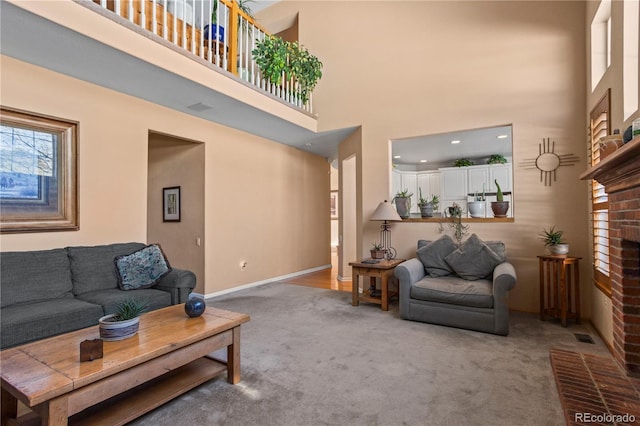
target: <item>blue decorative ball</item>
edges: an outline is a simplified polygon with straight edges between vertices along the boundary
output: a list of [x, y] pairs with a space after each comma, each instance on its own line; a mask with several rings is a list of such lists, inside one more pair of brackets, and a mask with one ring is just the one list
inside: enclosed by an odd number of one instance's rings
[[202, 298], [196, 297], [191, 297], [185, 304], [185, 310], [186, 314], [190, 317], [197, 317], [201, 315], [205, 312], [206, 307], [206, 303]]

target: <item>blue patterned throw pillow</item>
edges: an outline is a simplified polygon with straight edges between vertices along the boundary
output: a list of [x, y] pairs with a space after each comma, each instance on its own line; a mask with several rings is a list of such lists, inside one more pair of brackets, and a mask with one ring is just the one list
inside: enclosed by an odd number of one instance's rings
[[153, 286], [164, 276], [170, 272], [171, 268], [159, 245], [153, 244], [127, 255], [117, 256], [114, 260], [119, 280], [119, 285], [122, 290], [132, 290], [146, 288]]

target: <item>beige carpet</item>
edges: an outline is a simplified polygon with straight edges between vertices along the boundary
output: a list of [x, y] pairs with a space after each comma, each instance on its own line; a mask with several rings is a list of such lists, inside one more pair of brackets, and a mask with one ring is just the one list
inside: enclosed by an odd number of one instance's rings
[[350, 293], [276, 283], [245, 290], [209, 301], [208, 305], [251, 314], [251, 321], [242, 328], [242, 382], [231, 386], [223, 378], [209, 382], [146, 415], [132, 424], [139, 425], [516, 425], [563, 425], [565, 420], [549, 359], [550, 348], [591, 353], [603, 356], [609, 355], [602, 345], [582, 343], [575, 339], [573, 332], [590, 334], [598, 343], [597, 336], [586, 324], [564, 328], [553, 322], [543, 322], [535, 315], [511, 312], [511, 335], [505, 337], [403, 320], [398, 317], [396, 304], [392, 304], [389, 312], [382, 311], [379, 306], [364, 303], [357, 307], [350, 306]]

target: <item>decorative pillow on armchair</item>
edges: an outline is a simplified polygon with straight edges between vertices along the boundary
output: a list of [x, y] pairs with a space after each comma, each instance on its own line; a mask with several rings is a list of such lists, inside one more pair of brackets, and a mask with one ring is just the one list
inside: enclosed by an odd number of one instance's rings
[[421, 247], [417, 251], [417, 256], [424, 266], [430, 277], [439, 277], [451, 275], [454, 271], [444, 258], [457, 249], [456, 243], [447, 235], [443, 235], [442, 237]]
[[498, 255], [481, 240], [476, 234], [472, 234], [462, 245], [462, 246], [445, 257], [445, 260], [457, 275], [466, 280], [476, 280], [483, 279], [490, 275], [497, 265], [505, 261], [507, 259]]
[[118, 276], [118, 281], [119, 285], [122, 290], [132, 290], [152, 287], [163, 277], [171, 271], [171, 268], [159, 245], [153, 244], [127, 255], [117, 256], [114, 260]]

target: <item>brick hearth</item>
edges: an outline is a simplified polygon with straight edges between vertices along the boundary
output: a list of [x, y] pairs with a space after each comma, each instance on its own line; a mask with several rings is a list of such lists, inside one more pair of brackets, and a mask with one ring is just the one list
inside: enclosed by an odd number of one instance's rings
[[640, 138], [635, 138], [583, 174], [581, 179], [594, 179], [604, 185], [609, 197], [610, 272], [612, 296], [613, 326], [613, 349], [615, 359], [628, 374], [640, 377]]

